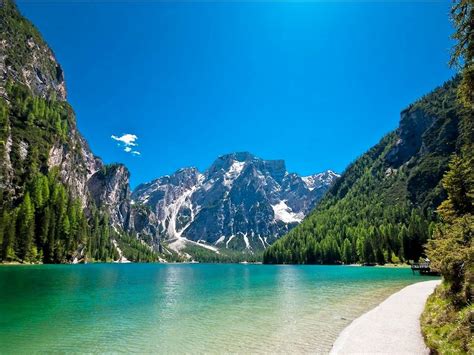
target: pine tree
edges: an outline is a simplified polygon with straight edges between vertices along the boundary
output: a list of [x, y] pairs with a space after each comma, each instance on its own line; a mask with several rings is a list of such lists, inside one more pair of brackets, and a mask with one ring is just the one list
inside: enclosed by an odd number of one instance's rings
[[[438, 211], [444, 223], [438, 227], [434, 234], [434, 238], [428, 243], [428, 254], [433, 263], [434, 267], [439, 269], [450, 286], [452, 294], [457, 295], [465, 302], [470, 298], [469, 278], [474, 277], [472, 268], [467, 265], [473, 265], [472, 241], [474, 237], [474, 185], [473, 181], [474, 171], [472, 164], [464, 164], [473, 158], [468, 156], [464, 161], [458, 157], [454, 157], [450, 165], [450, 169], [443, 180], [444, 187], [448, 193], [448, 198], [439, 206]], [[463, 295], [459, 294], [464, 287]]]
[[448, 198], [440, 205], [438, 211], [447, 222], [465, 214], [473, 214], [473, 206], [472, 201], [474, 197], [473, 195], [474, 177], [472, 171], [472, 160], [467, 159], [463, 159], [456, 155], [452, 159], [448, 170], [443, 179], [443, 185], [448, 194]]
[[401, 246], [401, 250], [400, 255], [402, 259], [406, 261], [410, 260], [411, 252], [410, 254], [410, 249], [411, 245], [407, 227], [403, 224], [399, 232], [399, 238]]
[[346, 238], [347, 239], [344, 239], [342, 250], [342, 261], [346, 264], [350, 264], [352, 261], [352, 246], [350, 241]]
[[29, 179], [34, 179], [37, 175], [39, 172], [39, 152], [37, 146], [32, 146], [28, 154], [27, 159], [27, 175]]
[[36, 247], [34, 243], [35, 221], [35, 209], [33, 204], [31, 200], [29, 192], [27, 192], [21, 205], [20, 206], [18, 222], [19, 233], [18, 233], [20, 242], [19, 249], [19, 255], [22, 260], [27, 262], [31, 262], [36, 261], [37, 251]]
[[3, 260], [8, 261], [17, 261], [16, 246], [17, 245], [16, 240], [16, 211], [12, 211], [9, 215], [7, 220], [9, 224], [6, 224], [6, 231], [4, 237]]
[[48, 208], [45, 212], [45, 217], [49, 220], [47, 234], [46, 242], [44, 250], [44, 263], [54, 263], [57, 261], [56, 252], [56, 225], [57, 227], [56, 218], [56, 214], [54, 209]]
[[461, 67], [462, 78], [462, 82], [460, 86], [459, 93], [460, 100], [468, 109], [472, 110], [474, 106], [474, 47], [473, 43], [474, 29], [474, 6], [472, 0], [456, 0], [451, 11], [451, 16], [455, 26], [456, 30], [453, 36], [456, 42], [453, 48], [450, 64], [453, 66]]
[[375, 262], [375, 257], [372, 243], [369, 237], [365, 238], [364, 237], [363, 250], [363, 254], [365, 263], [366, 262], [371, 263]]
[[0, 261], [5, 259], [4, 258], [4, 245], [6, 238], [5, 239], [5, 234], [6, 234], [9, 222], [9, 216], [7, 211], [3, 211], [3, 212], [0, 218]]

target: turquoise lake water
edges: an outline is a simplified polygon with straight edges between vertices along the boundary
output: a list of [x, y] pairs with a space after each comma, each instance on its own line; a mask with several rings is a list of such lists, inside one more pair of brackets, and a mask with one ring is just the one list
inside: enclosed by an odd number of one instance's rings
[[415, 275], [407, 268], [391, 268], [336, 266], [292, 266], [189, 264], [90, 264], [82, 265], [0, 266], [0, 353], [27, 353], [32, 351], [75, 352], [205, 353], [327, 352], [340, 331], [355, 318], [376, 305], [389, 295], [409, 284], [428, 279]]

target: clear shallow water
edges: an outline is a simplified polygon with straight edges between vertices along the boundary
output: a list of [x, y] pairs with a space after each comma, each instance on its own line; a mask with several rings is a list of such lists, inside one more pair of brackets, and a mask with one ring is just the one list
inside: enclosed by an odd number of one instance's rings
[[412, 275], [411, 269], [331, 266], [288, 266], [187, 264], [175, 265], [153, 264], [91, 264], [83, 265], [0, 266], [0, 353], [11, 353], [41, 351], [80, 352], [163, 352], [167, 353], [278, 352], [327, 352], [340, 331], [355, 318], [376, 305], [389, 295], [409, 284], [428, 279]]

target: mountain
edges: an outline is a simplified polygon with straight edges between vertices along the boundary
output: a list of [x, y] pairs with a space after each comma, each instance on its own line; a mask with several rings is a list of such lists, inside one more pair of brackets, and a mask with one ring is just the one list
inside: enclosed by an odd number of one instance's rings
[[220, 156], [203, 174], [195, 168], [181, 169], [172, 175], [159, 178], [149, 183], [140, 185], [133, 191], [132, 198], [137, 205], [147, 205], [154, 213], [158, 222], [156, 227], [167, 240], [169, 247], [175, 250], [183, 249], [186, 245], [198, 243], [211, 249], [221, 248], [236, 250], [252, 251], [265, 249], [283, 234], [298, 224], [315, 205], [339, 175], [331, 171], [304, 177], [287, 171], [283, 160], [263, 160], [249, 153], [243, 152]]
[[[11, 0], [2, 1], [0, 9], [1, 28], [0, 57], [0, 175], [0, 261], [65, 262], [91, 260], [157, 260], [158, 241], [155, 233], [145, 226], [134, 227], [142, 212], [134, 209], [130, 203], [129, 171], [121, 164], [106, 165], [92, 153], [85, 140], [78, 131], [74, 111], [68, 103], [64, 74], [53, 53], [34, 26], [21, 15]], [[140, 240], [148, 242], [152, 247], [143, 244]]]
[[337, 176], [332, 171], [303, 178], [287, 172], [283, 161], [264, 161], [244, 152], [222, 156], [205, 172], [201, 173], [194, 169], [183, 169], [173, 174], [139, 186], [132, 196], [129, 184], [129, 171], [122, 164], [106, 164], [93, 153], [77, 128], [75, 113], [67, 101], [65, 75], [54, 54], [33, 25], [20, 14], [13, 1], [5, 0], [0, 8], [0, 196], [0, 261], [58, 263], [92, 261], [150, 261], [167, 259], [176, 260], [181, 258], [174, 250], [198, 248], [195, 254], [208, 249], [218, 255], [217, 249], [255, 251], [266, 247], [301, 221], [307, 212], [311, 210]]
[[317, 206], [301, 224], [266, 250], [264, 257], [265, 263], [346, 263], [359, 262], [366, 263], [417, 260], [423, 255], [423, 246], [431, 236], [437, 216], [434, 211], [447, 196], [441, 181], [453, 153], [457, 152], [461, 144], [459, 125], [465, 112], [456, 99], [460, 78], [454, 78], [402, 111], [399, 128], [382, 138], [380, 142], [348, 167]]

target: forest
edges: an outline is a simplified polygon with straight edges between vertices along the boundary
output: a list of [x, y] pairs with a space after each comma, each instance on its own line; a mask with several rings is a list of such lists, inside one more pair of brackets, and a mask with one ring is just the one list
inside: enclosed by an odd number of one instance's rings
[[266, 250], [263, 257], [265, 263], [329, 264], [352, 263], [378, 264], [416, 261], [425, 256], [424, 246], [433, 233], [438, 217], [435, 210], [447, 194], [440, 181], [448, 166], [451, 155], [458, 149], [460, 142], [458, 128], [463, 112], [456, 98], [456, 94], [460, 79], [456, 77], [419, 100], [402, 112], [402, 116], [407, 117], [403, 135], [416, 130], [412, 117], [435, 117], [434, 123], [421, 134], [422, 143], [419, 151], [407, 153], [396, 144], [400, 141], [401, 128], [383, 137], [379, 143], [349, 166], [315, 209], [303, 222]]
[[[58, 101], [53, 98], [47, 99], [33, 96], [28, 89], [20, 84], [9, 81], [6, 89], [10, 100], [9, 106], [3, 97], [0, 101], [0, 155], [5, 156], [7, 149], [11, 149], [9, 162], [14, 169], [13, 178], [14, 189], [0, 187], [0, 260], [5, 262], [50, 263], [62, 263], [74, 261], [110, 261], [117, 260], [119, 255], [111, 239], [121, 241], [128, 236], [122, 231], [116, 231], [109, 222], [107, 213], [97, 208], [92, 201], [85, 210], [80, 200], [73, 197], [67, 186], [62, 182], [57, 168], [48, 169], [47, 162], [49, 151], [56, 141], [69, 146], [69, 130], [75, 123], [72, 109], [67, 103]], [[159, 258], [150, 248], [137, 242], [132, 246], [124, 248], [131, 260], [142, 261], [155, 261]], [[6, 161], [0, 165], [0, 176], [6, 175]], [[24, 154], [27, 147], [18, 142], [28, 142], [28, 154]]]
[[452, 52], [451, 64], [458, 69], [462, 78], [457, 93], [457, 100], [461, 108], [462, 118], [459, 125], [460, 135], [459, 148], [451, 158], [449, 167], [442, 180], [447, 196], [437, 209], [439, 220], [431, 239], [427, 244], [427, 254], [435, 270], [439, 271], [443, 278], [443, 282], [428, 299], [421, 320], [422, 330], [427, 344], [434, 353], [456, 354], [471, 353], [474, 348], [474, 338], [472, 330], [474, 307], [472, 303], [474, 278], [474, 136], [474, 4], [468, 0], [462, 0], [453, 2], [451, 18], [455, 27], [453, 38], [456, 42]]

